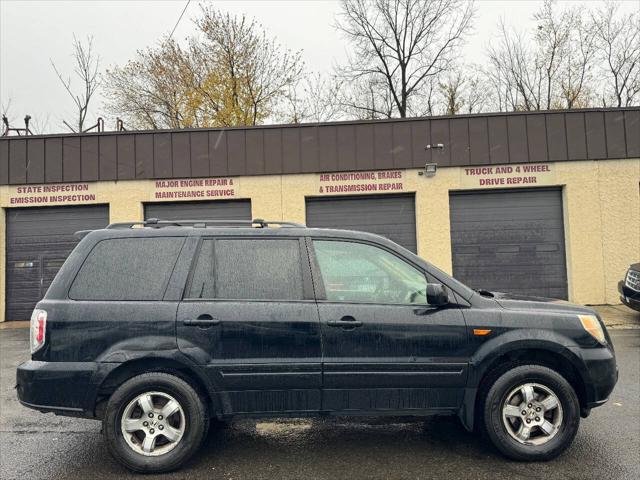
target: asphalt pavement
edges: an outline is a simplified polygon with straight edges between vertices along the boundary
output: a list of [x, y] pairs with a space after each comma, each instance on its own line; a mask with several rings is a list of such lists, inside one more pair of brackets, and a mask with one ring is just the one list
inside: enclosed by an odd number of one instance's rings
[[[181, 471], [157, 477], [176, 479], [328, 479], [541, 479], [639, 479], [640, 473], [640, 329], [611, 330], [620, 369], [620, 379], [608, 403], [583, 420], [573, 446], [558, 459], [544, 463], [522, 463], [506, 460], [489, 444], [479, 436], [466, 432], [456, 418], [434, 417], [426, 419], [354, 419], [338, 418], [303, 420], [242, 420], [213, 428], [203, 448]], [[28, 358], [28, 329], [2, 329], [0, 333], [0, 480], [53, 479], [100, 479], [157, 478], [131, 474], [110, 458], [101, 434], [99, 422], [42, 414], [22, 407], [17, 401], [14, 387], [16, 366]]]

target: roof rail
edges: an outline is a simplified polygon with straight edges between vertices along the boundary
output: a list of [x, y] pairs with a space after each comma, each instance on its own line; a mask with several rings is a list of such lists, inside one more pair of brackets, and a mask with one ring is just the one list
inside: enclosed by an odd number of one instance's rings
[[267, 221], [262, 219], [244, 220], [161, 220], [157, 218], [151, 218], [145, 221], [111, 223], [105, 229], [121, 229], [132, 228], [136, 226], [155, 228], [160, 228], [173, 226], [182, 227], [205, 228], [209, 226], [244, 227], [246, 226], [258, 228], [266, 228], [272, 225], [277, 225], [283, 227], [306, 228], [306, 226], [298, 223], [283, 221]]

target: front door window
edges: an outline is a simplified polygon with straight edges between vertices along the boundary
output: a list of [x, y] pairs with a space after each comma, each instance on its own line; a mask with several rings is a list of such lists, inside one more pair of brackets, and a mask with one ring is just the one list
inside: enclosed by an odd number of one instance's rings
[[324, 284], [327, 301], [337, 302], [426, 305], [426, 278], [424, 273], [387, 251], [374, 246], [362, 243], [342, 241], [317, 240], [313, 243]]

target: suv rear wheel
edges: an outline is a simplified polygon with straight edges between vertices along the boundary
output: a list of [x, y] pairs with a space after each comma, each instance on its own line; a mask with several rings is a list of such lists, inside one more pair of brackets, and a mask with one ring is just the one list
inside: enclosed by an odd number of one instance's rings
[[532, 461], [549, 460], [555, 458], [571, 444], [578, 430], [580, 418], [580, 411], [578, 399], [572, 387], [560, 374], [546, 367], [535, 365], [523, 365], [507, 371], [498, 378], [488, 392], [484, 406], [484, 424], [487, 434], [497, 448], [505, 455], [516, 460]]
[[158, 473], [176, 469], [189, 459], [198, 449], [206, 434], [206, 427], [208, 420], [205, 406], [196, 391], [184, 380], [165, 373], [147, 373], [129, 379], [116, 390], [109, 400], [103, 422], [103, 429], [109, 450], [114, 457], [127, 468], [139, 472]]

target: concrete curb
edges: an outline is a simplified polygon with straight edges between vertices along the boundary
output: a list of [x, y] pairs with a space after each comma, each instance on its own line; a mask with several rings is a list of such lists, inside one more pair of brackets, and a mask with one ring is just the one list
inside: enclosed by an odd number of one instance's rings
[[640, 312], [637, 312], [621, 304], [617, 305], [592, 305], [591, 307], [597, 311], [603, 319], [608, 329], [635, 329], [640, 328]]
[[29, 328], [30, 324], [31, 323], [27, 320], [25, 321], [7, 321], [0, 323], [0, 330], [9, 329], [14, 329]]

